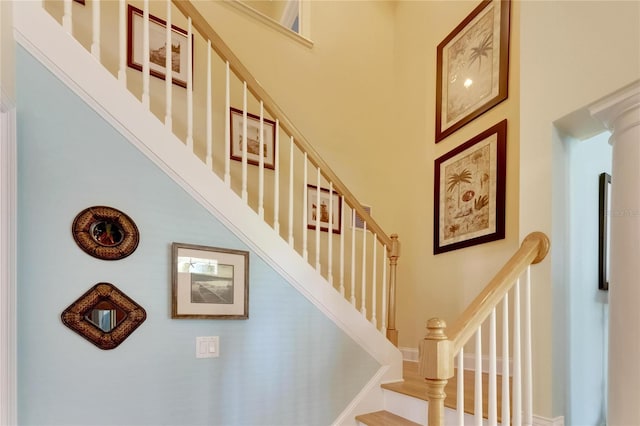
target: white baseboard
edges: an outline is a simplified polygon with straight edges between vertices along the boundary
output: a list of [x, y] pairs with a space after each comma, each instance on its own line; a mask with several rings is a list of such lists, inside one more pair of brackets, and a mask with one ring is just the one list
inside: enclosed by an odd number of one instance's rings
[[419, 361], [419, 352], [417, 348], [398, 347], [401, 352], [403, 357], [404, 362], [405, 361], [410, 361], [415, 362]]

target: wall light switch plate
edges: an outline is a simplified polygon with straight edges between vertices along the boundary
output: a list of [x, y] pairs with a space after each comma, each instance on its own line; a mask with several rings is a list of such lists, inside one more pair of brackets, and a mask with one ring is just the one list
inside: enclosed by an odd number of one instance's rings
[[196, 358], [212, 358], [219, 357], [219, 336], [208, 336], [204, 337], [196, 337]]

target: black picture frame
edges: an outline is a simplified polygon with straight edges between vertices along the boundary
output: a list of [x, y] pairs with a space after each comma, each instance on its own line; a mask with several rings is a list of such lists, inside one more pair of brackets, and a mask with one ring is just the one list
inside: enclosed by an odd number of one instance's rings
[[598, 289], [608, 291], [609, 287], [609, 267], [610, 255], [609, 251], [610, 239], [610, 214], [611, 176], [607, 173], [602, 172], [599, 176], [599, 222], [598, 257]]
[[507, 134], [507, 120], [505, 119], [491, 127], [444, 155], [435, 160], [434, 175], [434, 254], [442, 253], [505, 238], [506, 156]]

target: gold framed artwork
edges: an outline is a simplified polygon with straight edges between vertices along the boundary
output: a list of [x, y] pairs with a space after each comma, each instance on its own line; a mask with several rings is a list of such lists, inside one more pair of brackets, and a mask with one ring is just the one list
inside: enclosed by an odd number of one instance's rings
[[[261, 140], [263, 140], [263, 163], [265, 168], [271, 169], [275, 169], [275, 139], [276, 125], [275, 121], [263, 118], [263, 139], [260, 138], [260, 117], [251, 113], [247, 113], [247, 164], [259, 165], [260, 158], [259, 154]], [[230, 109], [231, 141], [230, 158], [238, 161], [242, 161], [243, 147], [243, 111], [232, 107]]]
[[439, 142], [457, 130], [508, 98], [509, 43], [510, 21], [510, 0], [485, 0], [468, 15], [437, 47], [436, 110], [435, 142]]
[[172, 318], [231, 319], [248, 319], [249, 283], [249, 251], [220, 248], [173, 242], [172, 247]]
[[451, 151], [435, 160], [434, 183], [434, 255], [470, 246], [505, 238], [506, 146], [507, 120], [503, 120]]
[[[165, 80], [166, 72], [166, 56], [167, 52], [166, 39], [166, 21], [149, 14], [149, 57], [150, 75]], [[170, 53], [171, 57], [171, 72], [173, 84], [186, 88], [187, 84], [188, 62], [188, 32], [172, 24]], [[131, 5], [128, 5], [128, 29], [127, 62], [128, 66], [139, 71], [143, 71], [143, 11]]]

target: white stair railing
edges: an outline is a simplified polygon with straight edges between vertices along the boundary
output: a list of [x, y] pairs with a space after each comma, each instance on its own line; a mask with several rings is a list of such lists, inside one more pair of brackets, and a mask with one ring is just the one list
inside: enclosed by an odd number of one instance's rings
[[[549, 240], [543, 233], [535, 232], [527, 236], [518, 250], [463, 313], [446, 334], [444, 321], [434, 318], [427, 322], [428, 333], [420, 345], [420, 374], [427, 380], [429, 400], [428, 421], [429, 426], [443, 425], [444, 415], [445, 386], [450, 378], [457, 374], [457, 423], [463, 425], [465, 412], [474, 414], [474, 425], [482, 425], [486, 418], [488, 426], [496, 426], [499, 422], [504, 425], [531, 425], [533, 420], [532, 405], [530, 266], [543, 260], [549, 249]], [[472, 353], [474, 361], [474, 384], [473, 407], [464, 405], [464, 357], [464, 353]], [[498, 387], [497, 362], [498, 347], [501, 347], [502, 366], [500, 381], [501, 393]], [[488, 368], [483, 368], [483, 360], [488, 352]], [[501, 318], [497, 317], [497, 307], [502, 303]], [[509, 313], [510, 298], [513, 304], [513, 312]], [[514, 363], [511, 376], [509, 362]], [[501, 333], [497, 333], [499, 321]], [[489, 337], [485, 341], [483, 335]], [[488, 350], [483, 351], [486, 344]]]
[[[118, 79], [122, 85], [139, 99], [142, 106], [155, 116], [184, 143], [185, 148], [196, 156], [244, 202], [296, 251], [367, 319], [396, 345], [395, 308], [396, 268], [399, 251], [398, 237], [387, 235], [235, 55], [209, 25], [191, 1], [142, 1], [141, 11], [122, 0], [113, 1], [85, 0], [84, 4], [71, 0], [44, 0], [42, 5], [62, 26]], [[117, 44], [100, 36], [101, 28], [118, 29], [111, 32]], [[90, 36], [74, 28], [91, 24]], [[232, 114], [234, 108], [241, 112], [238, 118]], [[356, 227], [356, 218], [361, 219], [362, 227]], [[345, 270], [352, 273], [345, 278]]]

